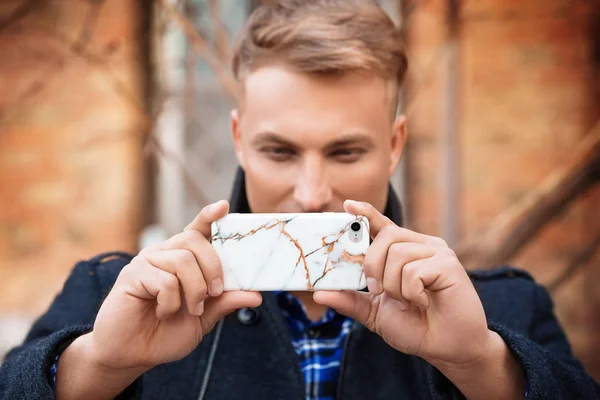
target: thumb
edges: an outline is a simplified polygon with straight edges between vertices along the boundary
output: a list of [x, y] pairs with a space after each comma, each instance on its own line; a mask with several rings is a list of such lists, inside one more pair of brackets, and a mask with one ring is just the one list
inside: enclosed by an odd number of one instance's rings
[[374, 295], [364, 292], [348, 290], [349, 291], [317, 291], [313, 293], [313, 298], [316, 303], [330, 307], [334, 309], [339, 313], [347, 316], [359, 322], [369, 329], [374, 331], [375, 325], [375, 313], [372, 312], [373, 302]]
[[188, 224], [184, 230], [188, 230], [192, 229], [201, 232], [209, 240], [211, 236], [211, 223], [227, 215], [229, 208], [229, 203], [225, 200], [221, 200], [219, 201], [205, 206], [190, 224]]
[[391, 220], [376, 209], [375, 207], [368, 203], [351, 200], [346, 200], [344, 203], [344, 208], [347, 213], [365, 216], [369, 223], [371, 237], [375, 238], [381, 229], [388, 225], [395, 224]]
[[259, 292], [243, 291], [227, 291], [217, 297], [213, 297], [206, 300], [205, 310], [200, 319], [203, 330], [203, 335], [205, 335], [212, 330], [218, 321], [225, 316], [241, 308], [250, 307], [258, 307], [262, 302], [262, 297]]

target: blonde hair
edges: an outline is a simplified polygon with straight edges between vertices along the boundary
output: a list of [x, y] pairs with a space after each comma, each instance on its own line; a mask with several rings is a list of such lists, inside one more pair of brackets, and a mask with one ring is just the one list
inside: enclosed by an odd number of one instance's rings
[[408, 65], [400, 32], [390, 18], [374, 1], [358, 0], [276, 0], [264, 2], [252, 13], [237, 42], [232, 63], [233, 72], [238, 82], [242, 82], [248, 74], [263, 66], [275, 64], [281, 64], [303, 73], [323, 75], [336, 75], [352, 71], [365, 71], [373, 73], [394, 84], [395, 94], [404, 79]]

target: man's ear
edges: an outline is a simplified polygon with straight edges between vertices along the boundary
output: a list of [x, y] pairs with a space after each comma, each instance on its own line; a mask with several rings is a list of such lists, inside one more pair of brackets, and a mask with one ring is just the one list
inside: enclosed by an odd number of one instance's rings
[[242, 148], [241, 141], [241, 134], [240, 125], [239, 112], [237, 109], [233, 109], [230, 114], [231, 122], [231, 131], [235, 150], [239, 165], [244, 169], [245, 168]]
[[406, 143], [407, 138], [407, 134], [406, 117], [403, 115], [399, 115], [394, 122], [392, 127], [391, 146], [389, 171], [391, 177], [400, 160]]

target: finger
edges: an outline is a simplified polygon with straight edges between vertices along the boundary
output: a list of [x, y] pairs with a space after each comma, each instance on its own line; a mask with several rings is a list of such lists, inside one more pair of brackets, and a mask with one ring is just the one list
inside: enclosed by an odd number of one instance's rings
[[[427, 238], [423, 235], [401, 228], [395, 225], [388, 225], [381, 230], [368, 249], [363, 263], [368, 286], [370, 292], [376, 294], [380, 293], [382, 289], [381, 285], [383, 278], [385, 268], [391, 247], [397, 245], [404, 243], [409, 244], [419, 244], [423, 245], [428, 242]], [[413, 251], [418, 251], [418, 247]], [[406, 254], [409, 258], [412, 256]], [[401, 247], [396, 248], [401, 250]]]
[[157, 304], [155, 314], [158, 319], [163, 319], [179, 311], [181, 307], [181, 298], [179, 281], [176, 276], [160, 269], [152, 267], [150, 264], [146, 264], [147, 268], [144, 268], [144, 272], [141, 274], [141, 278], [138, 282], [140, 287], [135, 293], [128, 293], [128, 294], [148, 300], [156, 300]]
[[214, 298], [209, 298], [205, 303], [205, 310], [200, 319], [204, 334], [208, 333], [220, 319], [238, 309], [248, 307], [258, 307], [262, 302], [262, 297], [259, 292], [243, 291], [232, 291], [228, 292], [224, 292], [221, 296]]
[[437, 251], [433, 257], [414, 261], [405, 265], [402, 274], [402, 295], [409, 301], [419, 305], [424, 309], [428, 308], [431, 300], [431, 294], [437, 292], [446, 290], [466, 279], [468, 279], [468, 275], [456, 257], [455, 253], [449, 249], [442, 249]]
[[459, 274], [467, 274], [459, 263], [454, 262], [449, 250], [448, 255], [438, 253], [431, 258], [416, 260], [405, 265], [402, 272], [402, 295], [409, 301], [416, 304], [424, 309], [430, 308], [431, 300], [431, 293], [447, 289], [456, 283], [457, 274], [454, 273], [455, 268]]
[[403, 270], [405, 266], [415, 261], [423, 259], [428, 259], [432, 257], [436, 254], [436, 247], [418, 243], [394, 243], [389, 250], [385, 265], [382, 284], [383, 290], [392, 298], [400, 302], [406, 310], [409, 306], [407, 300], [403, 295]]
[[352, 318], [373, 331], [375, 327], [375, 312], [373, 312], [373, 296], [368, 293], [356, 291], [330, 291], [325, 290], [313, 292], [313, 298], [316, 303], [333, 308], [339, 313]]
[[418, 260], [407, 264], [403, 270], [403, 277], [402, 294], [405, 299], [425, 310], [429, 308], [431, 300], [425, 288], [431, 281], [439, 277], [440, 274], [428, 260]]
[[155, 243], [144, 248], [139, 252], [139, 255], [144, 255], [148, 253], [155, 252], [163, 250], [164, 242], [157, 242], [159, 243]]
[[384, 235], [387, 241], [399, 242], [397, 241], [424, 243], [442, 247], [448, 247], [447, 243], [442, 239], [438, 237], [423, 234], [412, 231], [408, 229], [397, 226], [393, 221], [383, 215], [374, 207], [370, 204], [365, 202], [360, 202], [352, 200], [345, 200], [344, 207], [347, 213], [358, 215], [364, 215], [369, 220], [371, 237], [375, 240], [380, 236]]
[[162, 244], [163, 250], [174, 249], [187, 249], [193, 253], [200, 268], [205, 281], [208, 285], [209, 292], [211, 296], [219, 296], [223, 291], [223, 271], [221, 261], [215, 249], [206, 237], [198, 231], [193, 229], [189, 229], [172, 237]]
[[187, 308], [192, 314], [199, 315], [202, 311], [200, 304], [205, 299], [207, 292], [207, 285], [194, 255], [189, 250], [183, 249], [174, 249], [145, 254], [147, 261], [154, 267], [174, 275], [181, 286], [186, 303]]
[[391, 220], [382, 214], [369, 203], [350, 200], [346, 200], [344, 203], [344, 208], [347, 213], [355, 215], [362, 215], [368, 218], [370, 229], [370, 234], [372, 238], [376, 237], [379, 231], [385, 226], [394, 224]]
[[204, 235], [209, 240], [211, 236], [211, 223], [227, 215], [229, 208], [229, 203], [225, 200], [221, 200], [219, 201], [205, 206], [190, 224], [186, 226], [185, 230], [193, 229], [198, 231]]

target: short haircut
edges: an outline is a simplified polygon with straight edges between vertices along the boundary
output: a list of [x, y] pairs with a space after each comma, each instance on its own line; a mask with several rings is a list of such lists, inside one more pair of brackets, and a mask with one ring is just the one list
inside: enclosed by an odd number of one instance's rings
[[243, 82], [247, 75], [261, 67], [271, 65], [284, 65], [298, 72], [319, 75], [338, 75], [353, 71], [364, 71], [374, 73], [394, 85], [394, 99], [396, 103], [398, 90], [405, 77], [408, 65], [400, 31], [386, 13], [375, 1], [361, 0], [274, 0], [263, 2], [250, 16], [238, 40], [234, 53], [232, 65], [234, 75], [238, 82]]

